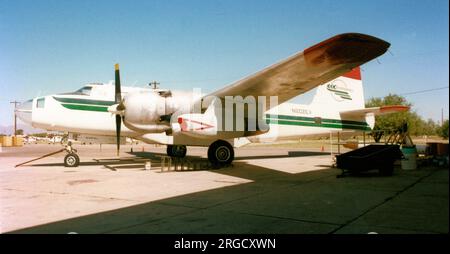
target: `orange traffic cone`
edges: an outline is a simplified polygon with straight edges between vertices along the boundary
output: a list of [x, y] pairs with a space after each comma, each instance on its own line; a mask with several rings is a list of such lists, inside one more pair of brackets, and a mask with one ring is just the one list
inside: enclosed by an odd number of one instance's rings
[[324, 152], [324, 146], [321, 146], [321, 152]]

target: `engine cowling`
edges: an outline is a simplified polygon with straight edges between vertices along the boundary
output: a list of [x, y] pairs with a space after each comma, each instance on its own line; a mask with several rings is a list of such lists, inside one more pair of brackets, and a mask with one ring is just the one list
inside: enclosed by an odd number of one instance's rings
[[152, 132], [161, 132], [171, 128], [168, 122], [163, 120], [162, 117], [172, 114], [175, 110], [175, 106], [172, 97], [164, 96], [157, 92], [151, 91], [144, 91], [146, 92], [131, 93], [125, 96], [123, 102], [125, 109], [123, 114], [124, 118], [124, 124], [131, 129]]

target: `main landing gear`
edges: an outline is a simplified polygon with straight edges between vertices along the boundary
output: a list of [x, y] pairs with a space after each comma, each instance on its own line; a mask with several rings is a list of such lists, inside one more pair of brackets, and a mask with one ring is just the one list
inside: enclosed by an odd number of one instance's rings
[[[208, 149], [208, 159], [214, 167], [220, 167], [230, 165], [234, 159], [234, 149], [231, 144], [223, 140], [217, 140], [210, 145]], [[187, 150], [185, 145], [167, 145], [167, 155], [173, 157], [184, 158]]]
[[231, 164], [234, 159], [234, 150], [232, 146], [227, 142], [222, 140], [217, 140], [210, 145], [208, 151], [208, 158], [211, 163], [215, 166], [225, 166]]
[[183, 158], [185, 157], [187, 150], [186, 146], [184, 145], [167, 145], [167, 155], [172, 157]]

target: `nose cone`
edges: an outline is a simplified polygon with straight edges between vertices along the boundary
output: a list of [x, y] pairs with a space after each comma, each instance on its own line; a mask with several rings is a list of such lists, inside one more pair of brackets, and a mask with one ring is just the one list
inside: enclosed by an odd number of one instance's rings
[[15, 113], [18, 118], [24, 122], [31, 125], [32, 123], [32, 107], [33, 101], [32, 99], [22, 103], [16, 108]]

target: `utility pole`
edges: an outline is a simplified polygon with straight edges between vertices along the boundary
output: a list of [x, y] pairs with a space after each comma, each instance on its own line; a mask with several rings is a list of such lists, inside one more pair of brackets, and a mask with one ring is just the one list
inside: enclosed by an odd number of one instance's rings
[[17, 101], [13, 101], [9, 103], [14, 104], [14, 134], [12, 135], [16, 136], [17, 132], [17, 119], [16, 112], [17, 104], [19, 104], [21, 103]]
[[156, 81], [154, 81], [148, 84], [151, 86], [152, 86], [153, 89], [158, 89], [158, 86], [160, 83]]
[[443, 126], [444, 120], [444, 111], [443, 113], [444, 109], [442, 108], [441, 108], [441, 126]]

